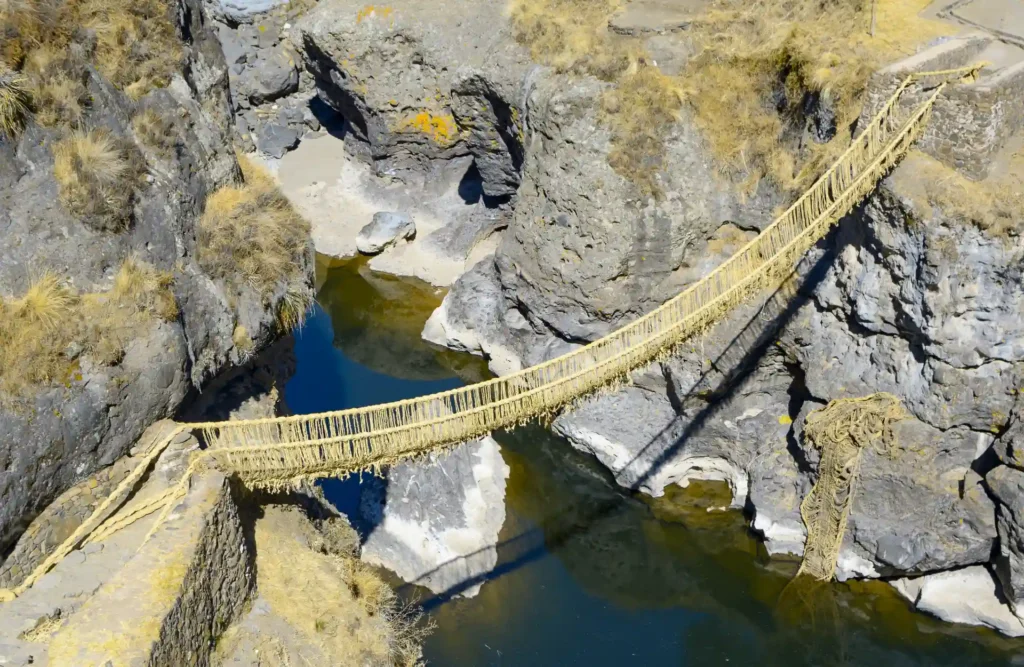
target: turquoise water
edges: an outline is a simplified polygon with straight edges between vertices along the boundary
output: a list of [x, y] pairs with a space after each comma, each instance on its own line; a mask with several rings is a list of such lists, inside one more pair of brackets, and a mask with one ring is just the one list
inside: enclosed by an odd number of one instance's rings
[[[399, 592], [423, 605], [437, 626], [423, 648], [430, 665], [450, 667], [490, 666], [735, 665], [982, 666], [1015, 664], [1024, 642], [1007, 640], [991, 632], [941, 623], [915, 612], [884, 583], [834, 584], [808, 592], [785, 587], [797, 564], [767, 557], [739, 512], [707, 512], [722, 503], [724, 490], [712, 483], [671, 490], [665, 499], [648, 500], [623, 493], [601, 467], [537, 425], [496, 435], [511, 471], [506, 494], [507, 517], [499, 539], [499, 560], [476, 598], [464, 599], [403, 585]], [[292, 412], [303, 413], [360, 406], [435, 392], [484, 378], [486, 371], [478, 359], [433, 348], [419, 340], [419, 330], [443, 294], [421, 283], [377, 276], [357, 262], [320, 270], [318, 306], [296, 337], [297, 371], [286, 387], [285, 398]], [[353, 511], [358, 503], [359, 480], [325, 482], [326, 493], [344, 510]]]

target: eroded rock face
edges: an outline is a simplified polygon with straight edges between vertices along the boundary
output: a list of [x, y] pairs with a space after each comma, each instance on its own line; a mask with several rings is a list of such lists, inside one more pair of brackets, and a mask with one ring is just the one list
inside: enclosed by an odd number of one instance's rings
[[[313, 93], [312, 76], [304, 69], [300, 52], [292, 42], [292, 26], [306, 5], [269, 0], [245, 1], [226, 0], [222, 3], [227, 9], [214, 11], [216, 33], [227, 62], [231, 93], [231, 108], [235, 115], [235, 143], [243, 152], [257, 150], [277, 159], [296, 147], [300, 139], [307, 131], [320, 129], [321, 123], [310, 103]], [[244, 16], [237, 11], [230, 11], [236, 5], [245, 11]]]
[[706, 240], [727, 221], [749, 230], [769, 223], [772, 197], [764, 187], [741, 203], [736, 189], [717, 174], [694, 124], [685, 120], [674, 125], [665, 145], [660, 183], [664, 196], [659, 200], [641, 194], [637, 186], [615, 172], [609, 164], [610, 132], [598, 116], [606, 85], [594, 79], [570, 78], [543, 70], [532, 77], [525, 91], [530, 130], [526, 145], [527, 158], [514, 219], [496, 254], [502, 283], [531, 319], [543, 323], [565, 339], [590, 340], [606, 333], [674, 295], [702, 274], [690, 270], [717, 253], [706, 252]]
[[[174, 293], [181, 313], [175, 322], [155, 322], [128, 345], [124, 358], [111, 367], [91, 363], [87, 354], [79, 358], [80, 373], [72, 375], [66, 384], [3, 403], [0, 415], [0, 553], [4, 553], [34, 515], [75, 482], [122, 456], [149, 424], [174, 414], [191, 386], [200, 386], [221, 370], [242, 361], [279, 334], [275, 305], [291, 286], [283, 285], [267, 300], [247, 287], [237, 291], [210, 279], [196, 264], [196, 226], [208, 194], [239, 177], [231, 140], [231, 114], [224, 57], [198, 0], [185, 2], [183, 33], [189, 36], [184, 69], [166, 88], [149, 93], [135, 104], [93, 71], [90, 83], [92, 101], [85, 124], [137, 143], [146, 159], [149, 177], [140, 189], [129, 229], [120, 233], [96, 231], [68, 213], [59, 203], [52, 151], [59, 132], [31, 124], [16, 142], [0, 140], [4, 166], [0, 175], [0, 293], [20, 295], [41, 270], [52, 270], [82, 292], [107, 291], [120, 263], [130, 254], [160, 269], [175, 271]], [[168, 153], [155, 150], [136, 134], [131, 122], [135, 110], [148, 108], [173, 117], [174, 146]], [[245, 328], [253, 345], [240, 350], [231, 336], [239, 325]], [[310, 265], [298, 269], [300, 289], [309, 278]]]
[[[576, 410], [562, 415], [554, 422], [554, 429], [579, 449], [592, 453], [613, 472], [619, 484], [659, 497], [667, 485], [675, 483], [685, 487], [690, 479], [716, 479], [728, 482], [733, 494], [732, 507], [744, 507], [750, 488], [748, 468], [769, 452], [786, 446], [785, 438], [789, 430], [787, 383], [785, 376], [781, 385], [776, 384], [779, 358], [776, 354], [742, 382], [733, 394], [719, 397], [717, 401], [690, 400], [682, 404], [673, 400], [679, 393], [650, 385], [630, 387], [589, 400]], [[667, 374], [671, 386], [679, 380], [679, 371], [669, 364]]]
[[422, 462], [405, 462], [390, 468], [386, 478], [363, 492], [359, 513], [370, 529], [362, 548], [362, 559], [389, 568], [405, 580], [447, 595], [475, 596], [496, 562], [498, 534], [505, 519], [505, 483], [510, 471], [502, 459], [499, 445], [490, 436], [460, 446], [448, 454], [432, 455]]
[[324, 0], [295, 26], [315, 80], [320, 98], [345, 116], [379, 174], [408, 179], [422, 179], [430, 163], [473, 154], [482, 179], [485, 195], [505, 198], [516, 191], [523, 157], [520, 134], [523, 130], [519, 90], [530, 66], [524, 52], [511, 38], [503, 0], [483, 0], [470, 6], [449, 0], [437, 3], [399, 2], [383, 6], [367, 5], [360, 0]]
[[1016, 373], [1013, 366], [1024, 360], [1024, 323], [1019, 316], [1024, 303], [1024, 287], [1020, 279], [1021, 247], [987, 235], [962, 221], [945, 217], [939, 209], [926, 208], [913, 190], [914, 159], [910, 158], [885, 181], [858, 216], [841, 225], [836, 240], [836, 262], [782, 342], [806, 370], [808, 388], [814, 396], [825, 399], [864, 395], [876, 391], [894, 392], [919, 419], [944, 430], [960, 424], [981, 432], [997, 432], [1005, 426], [1013, 404]]
[[995, 508], [983, 486], [981, 477], [971, 469], [978, 435], [964, 428], [941, 431], [913, 418], [900, 422], [895, 428], [896, 445], [891, 453], [868, 448], [862, 453], [856, 491], [848, 522], [838, 577], [890, 575], [897, 573], [921, 573], [989, 562], [996, 539]]
[[493, 258], [484, 258], [456, 281], [442, 303], [425, 324], [422, 337], [429, 342], [478, 355], [487, 359], [490, 370], [498, 375], [505, 375], [569, 352], [577, 346], [555, 337], [545, 330], [532, 325], [504, 296]]
[[995, 571], [1001, 581], [1003, 593], [1011, 605], [1018, 614], [1024, 615], [1024, 471], [1006, 466], [999, 466], [986, 475], [985, 482], [998, 503], [997, 524], [999, 539], [999, 552], [995, 562]]

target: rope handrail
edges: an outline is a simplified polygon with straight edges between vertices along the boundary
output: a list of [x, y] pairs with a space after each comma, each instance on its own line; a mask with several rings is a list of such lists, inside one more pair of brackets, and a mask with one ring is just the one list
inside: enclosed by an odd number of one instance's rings
[[[547, 414], [622, 377], [630, 371], [663, 355], [684, 339], [711, 326], [746, 297], [785, 278], [802, 255], [874, 188], [876, 181], [895, 164], [921, 132], [935, 102], [950, 79], [974, 77], [983, 64], [951, 70], [912, 73], [903, 79], [881, 110], [836, 161], [800, 197], [757, 236], [697, 282], [663, 304], [612, 333], [567, 354], [510, 375], [448, 391], [374, 406], [304, 415], [251, 420], [181, 424], [168, 435], [67, 540], [13, 591], [0, 591], [0, 598], [19, 595], [103, 524], [97, 540], [131, 521], [111, 515], [111, 506], [122, 499], [164, 449], [184, 430], [201, 431], [207, 446], [193, 461], [177, 486], [160, 496], [164, 503], [151, 535], [183, 492], [192, 473], [212, 458], [223, 471], [238, 474], [245, 482], [258, 486], [285, 486], [301, 478], [339, 475], [385, 466], [429, 450], [439, 449]], [[897, 123], [898, 102], [909, 85], [931, 76], [946, 77], [903, 123]], [[131, 520], [161, 507], [155, 500], [133, 510]]]
[[[961, 69], [914, 73], [907, 76], [868, 126], [827, 171], [799, 198], [756, 237], [702, 279], [669, 301], [613, 333], [565, 355], [509, 375], [464, 387], [410, 399], [359, 408], [279, 418], [193, 425], [202, 429], [211, 447], [234, 447], [255, 441], [266, 444], [304, 440], [311, 441], [390, 429], [396, 426], [405, 426], [441, 417], [447, 402], [455, 412], [465, 412], [483, 404], [491, 404], [532, 388], [551, 381], [543, 375], [554, 369], [561, 369], [589, 356], [593, 357], [623, 340], [628, 341], [635, 333], [700, 292], [742, 262], [747, 261], [752, 250], [777, 242], [773, 237], [781, 227], [796, 220], [808, 225], [821, 214], [822, 203], [830, 199], [830, 192], [840, 192], [840, 175], [846, 181], [859, 171], [853, 157], [877, 147], [883, 133], [892, 122], [895, 108], [904, 90], [914, 82], [929, 76], [971, 76], [980, 66], [973, 65]], [[819, 209], [818, 215], [806, 216], [806, 208]], [[763, 265], [771, 257], [763, 257]]]

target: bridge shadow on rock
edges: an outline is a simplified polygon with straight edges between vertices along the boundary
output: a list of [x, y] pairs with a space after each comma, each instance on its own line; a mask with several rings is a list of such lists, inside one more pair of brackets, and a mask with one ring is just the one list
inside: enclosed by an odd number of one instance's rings
[[[778, 332], [791, 322], [799, 310], [825, 276], [837, 250], [832, 248], [835, 229], [818, 246], [820, 255], [807, 269], [799, 272], [784, 286], [774, 291], [712, 363], [691, 390], [692, 395], [714, 373], [722, 376], [710, 392], [711, 400], [686, 425], [668, 447], [658, 453], [652, 464], [640, 474], [630, 490], [635, 492], [663, 466], [684, 449], [688, 438], [693, 437], [716, 415], [720, 403], [733, 395], [737, 386], [752, 373], [771, 346]], [[494, 568], [460, 582], [447, 590], [427, 597], [422, 605], [428, 611], [439, 607], [472, 587], [497, 579], [563, 548], [614, 521], [628, 504], [641, 502], [637, 497], [616, 491], [595, 502], [587, 503], [573, 519], [555, 527], [535, 528], [501, 541], [494, 546], [503, 556]], [[678, 429], [681, 421], [677, 418], [652, 439], [626, 467], [642, 460], [650, 448], [658, 446], [663, 436]], [[688, 395], [676, 398], [679, 402], [692, 397]], [[406, 593], [412, 585], [406, 584]]]

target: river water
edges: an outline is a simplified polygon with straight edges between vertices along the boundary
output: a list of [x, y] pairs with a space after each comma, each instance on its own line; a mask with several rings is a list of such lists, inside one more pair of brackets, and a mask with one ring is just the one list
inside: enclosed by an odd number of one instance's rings
[[[605, 470], [538, 425], [494, 435], [511, 470], [506, 497], [507, 517], [499, 538], [499, 561], [476, 598], [443, 599], [409, 585], [399, 591], [422, 604], [437, 626], [423, 648], [429, 664], [435, 667], [673, 665], [814, 665], [915, 666], [1024, 665], [1024, 642], [1004, 639], [992, 632], [942, 623], [915, 612], [888, 585], [876, 582], [826, 585], [810, 591], [787, 586], [797, 563], [768, 558], [739, 511], [707, 511], [727, 501], [727, 490], [713, 483], [671, 489], [662, 500], [634, 497], [617, 487]], [[318, 304], [295, 339], [297, 370], [284, 391], [290, 410], [302, 413], [361, 406], [435, 392], [486, 378], [486, 366], [478, 359], [429, 346], [418, 338], [424, 322], [444, 294], [424, 283], [373, 274], [362, 261], [318, 265]], [[345, 482], [327, 481], [324, 490], [345, 512], [356, 510], [360, 482], [354, 478]]]

